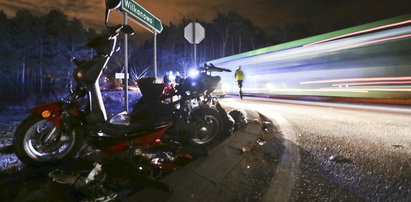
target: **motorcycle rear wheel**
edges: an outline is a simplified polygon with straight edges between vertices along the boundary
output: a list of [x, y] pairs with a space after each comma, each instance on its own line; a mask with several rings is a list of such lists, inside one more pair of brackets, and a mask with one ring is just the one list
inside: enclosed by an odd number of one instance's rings
[[193, 143], [200, 145], [209, 145], [213, 143], [218, 137], [220, 137], [223, 130], [223, 123], [222, 119], [220, 115], [216, 110], [209, 108], [202, 108], [204, 107], [198, 109], [193, 112], [191, 121], [195, 129], [191, 131], [195, 134], [190, 135], [189, 141]]
[[[81, 148], [84, 137], [73, 129], [70, 133], [65, 133], [55, 126], [53, 124], [49, 119], [45, 119], [38, 115], [32, 114], [21, 123], [16, 130], [13, 140], [13, 146], [17, 157], [24, 163], [28, 165], [37, 165], [50, 163], [54, 163], [66, 158], [73, 157]], [[54, 138], [47, 141], [45, 140], [45, 136], [49, 136], [51, 133], [55, 133]]]

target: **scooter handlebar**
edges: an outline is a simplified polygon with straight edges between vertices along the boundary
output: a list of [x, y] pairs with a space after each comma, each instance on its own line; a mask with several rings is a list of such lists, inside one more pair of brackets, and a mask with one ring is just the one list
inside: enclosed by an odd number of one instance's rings
[[206, 71], [215, 72], [231, 72], [231, 70], [229, 69], [218, 67], [214, 66], [211, 62], [210, 64], [204, 63], [204, 66], [202, 70]]

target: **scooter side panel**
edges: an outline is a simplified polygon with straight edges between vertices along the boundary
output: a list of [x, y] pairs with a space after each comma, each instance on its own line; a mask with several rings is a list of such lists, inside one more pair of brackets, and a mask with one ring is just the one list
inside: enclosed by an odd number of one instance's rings
[[127, 149], [129, 145], [134, 144], [138, 144], [149, 145], [155, 143], [157, 139], [161, 139], [160, 138], [164, 133], [167, 129], [171, 127], [171, 125], [167, 125], [169, 126], [163, 128], [159, 130], [157, 130], [149, 134], [141, 136], [138, 137], [129, 141], [124, 142], [102, 148], [102, 150], [108, 152], [112, 152], [121, 151]]
[[62, 121], [61, 116], [62, 110], [62, 106], [64, 103], [65, 102], [57, 101], [55, 102], [49, 103], [29, 110], [29, 113], [41, 115], [44, 111], [48, 111], [52, 114], [47, 118], [56, 126], [61, 126], [63, 122]]

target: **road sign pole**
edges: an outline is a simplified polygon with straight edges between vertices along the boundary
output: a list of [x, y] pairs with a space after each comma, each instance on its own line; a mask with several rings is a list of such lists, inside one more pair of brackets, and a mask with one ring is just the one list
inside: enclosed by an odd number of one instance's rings
[[192, 25], [193, 29], [192, 27], [193, 31], [192, 29], [193, 36], [194, 46], [194, 67], [197, 67], [196, 52], [196, 42], [195, 44], [196, 39], [195, 37], [196, 35], [195, 30], [196, 32], [195, 27], [195, 22], [192, 22], [193, 26]]
[[194, 22], [190, 22], [184, 29], [184, 36], [187, 40], [189, 43], [193, 44], [193, 56], [194, 66], [197, 67], [197, 49], [196, 45], [202, 41], [204, 39], [205, 35], [205, 30], [201, 25], [201, 24]]
[[154, 45], [154, 76], [156, 80], [157, 78], [157, 41], [156, 36], [157, 38], [157, 33], [154, 29], [153, 31], [154, 35], [154, 40], [153, 38], [154, 43], [153, 47]]
[[[128, 114], [129, 113], [128, 104], [128, 35], [126, 34], [124, 34], [124, 76], [124, 90], [125, 106], [125, 110]], [[127, 21], [128, 17], [126, 12], [123, 13], [124, 17], [124, 25], [127, 25]]]

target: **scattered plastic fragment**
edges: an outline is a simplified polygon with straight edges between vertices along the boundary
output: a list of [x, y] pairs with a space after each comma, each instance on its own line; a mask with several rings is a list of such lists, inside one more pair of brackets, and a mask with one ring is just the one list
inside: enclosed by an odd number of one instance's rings
[[258, 144], [262, 146], [262, 144], [263, 146], [266, 142], [267, 141], [262, 138], [259, 138], [256, 140], [257, 144]]
[[272, 123], [268, 121], [264, 121], [263, 124], [266, 125], [271, 125]]
[[270, 132], [269, 131], [266, 125], [262, 125], [261, 130], [265, 132], [266, 133]]
[[348, 163], [352, 162], [352, 161], [348, 159], [343, 157], [344, 156], [337, 155], [333, 155], [329, 157], [329, 160], [332, 161], [340, 163]]
[[260, 120], [258, 119], [249, 119], [248, 122], [251, 123], [256, 123], [256, 124], [260, 123]]
[[332, 161], [337, 161], [339, 157], [338, 155], [333, 155], [329, 157], [329, 160]]
[[339, 155], [334, 155], [330, 156], [329, 160], [332, 161], [336, 162], [337, 163], [352, 163], [352, 161], [351, 160]]
[[249, 167], [251, 166], [247, 165], [247, 169], [251, 168]]
[[246, 147], [244, 145], [241, 149], [241, 150], [243, 153], [247, 151]]
[[395, 148], [403, 148], [404, 146], [397, 144], [393, 145], [391, 145]]

